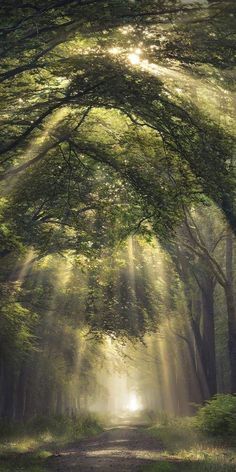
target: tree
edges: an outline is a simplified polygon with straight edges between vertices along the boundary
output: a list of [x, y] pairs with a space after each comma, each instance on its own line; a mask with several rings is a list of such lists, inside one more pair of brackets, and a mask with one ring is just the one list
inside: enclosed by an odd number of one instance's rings
[[[231, 225], [235, 229], [234, 190], [234, 177], [228, 167], [227, 161], [231, 158], [232, 139], [220, 130], [212, 122], [200, 115], [196, 108], [175, 95], [167, 92], [162, 82], [152, 75], [152, 64], [145, 69], [131, 66], [127, 58], [137, 39], [137, 33], [143, 40], [143, 52], [148, 54], [152, 51], [157, 51], [155, 45], [162, 43], [160, 36], [166, 28], [170, 29], [169, 18], [180, 27], [179, 34], [185, 46], [187, 41], [192, 55], [199, 63], [199, 38], [193, 25], [206, 24], [206, 38], [217, 38], [212, 41], [218, 50], [220, 40], [218, 30], [220, 24], [227, 28], [229, 40], [222, 47], [222, 51], [233, 46], [231, 14], [235, 11], [231, 2], [227, 2], [227, 20], [224, 16], [226, 10], [221, 8], [220, 2], [209, 3], [208, 9], [194, 2], [185, 7], [178, 2], [157, 2], [154, 9], [151, 2], [139, 2], [134, 6], [123, 2], [99, 3], [99, 14], [104, 8], [105, 22], [102, 33], [96, 4], [89, 2], [91, 8], [89, 24], [86, 2], [78, 3], [76, 10], [74, 2], [44, 5], [38, 9], [35, 4], [17, 9], [16, 14], [17, 20], [13, 26], [2, 32], [12, 37], [12, 45], [16, 43], [21, 59], [25, 55], [30, 57], [25, 66], [11, 67], [11, 53], [7, 47], [4, 52], [6, 56], [6, 66], [11, 68], [2, 76], [10, 83], [10, 77], [15, 77], [14, 82], [15, 91], [4, 85], [6, 117], [3, 127], [5, 143], [1, 151], [4, 156], [2, 163], [8, 168], [2, 175], [2, 179], [12, 176], [34, 164], [52, 150], [57, 149], [61, 142], [72, 142], [78, 150], [78, 143], [71, 139], [70, 130], [62, 133], [59, 126], [59, 137], [47, 140], [44, 133], [41, 137], [44, 144], [32, 146], [31, 157], [17, 167], [9, 167], [12, 158], [16, 158], [16, 150], [19, 157], [31, 140], [38, 135], [37, 129], [44, 124], [52, 130], [56, 128], [67, 108], [80, 116], [74, 134], [77, 140], [79, 130], [91, 107], [111, 109], [117, 108], [136, 122], [141, 119], [141, 125], [147, 125], [156, 131], [163, 141], [167, 154], [167, 167], [176, 158], [182, 168], [186, 167], [196, 178], [203, 191], [223, 209]], [[170, 59], [171, 40], [165, 40], [161, 56], [163, 61]], [[88, 142], [85, 151], [101, 161], [98, 146], [88, 149]], [[52, 38], [58, 28], [64, 28], [59, 45]], [[124, 31], [129, 36], [130, 48], [124, 52]], [[167, 22], [167, 26], [159, 25], [158, 20], [159, 14]], [[39, 21], [37, 32], [32, 27], [32, 21]], [[38, 54], [39, 42], [42, 47], [42, 38], [46, 47]], [[182, 185], [176, 181], [177, 193], [182, 191]], [[95, 35], [95, 40], [88, 39], [91, 29]], [[135, 187], [143, 185], [132, 177]], [[48, 58], [46, 64], [40, 62], [44, 55]], [[81, 54], [75, 55], [74, 50], [81, 49]], [[184, 14], [185, 23], [180, 20], [180, 15]], [[214, 62], [210, 53], [208, 63]], [[184, 64], [184, 57], [180, 53], [180, 60]], [[25, 85], [25, 79], [29, 79], [29, 86]], [[118, 50], [118, 54], [113, 54], [114, 47]], [[40, 70], [40, 75], [35, 75], [36, 70]], [[107, 145], [100, 152], [107, 151]], [[73, 10], [73, 21], [70, 16]]]
[[[195, 216], [194, 218], [189, 212], [185, 220], [185, 231], [183, 235], [183, 243], [185, 248], [193, 254], [203, 260], [207, 267], [204, 276], [208, 273], [207, 281], [207, 285], [201, 286], [202, 280], [198, 280], [198, 276], [195, 272], [195, 276], [203, 294], [203, 309], [206, 310], [205, 315], [204, 327], [206, 328], [205, 350], [207, 350], [207, 357], [209, 361], [209, 374], [214, 376], [215, 370], [215, 352], [214, 313], [214, 299], [213, 295], [214, 291], [214, 277], [217, 283], [219, 283], [224, 290], [227, 308], [228, 324], [228, 337], [229, 355], [231, 371], [231, 388], [233, 393], [236, 389], [235, 380], [235, 325], [236, 317], [234, 311], [234, 292], [232, 280], [232, 235], [229, 228], [227, 239], [225, 235], [227, 225], [223, 224], [220, 232], [220, 236], [216, 233], [213, 239], [212, 236], [216, 230], [211, 222], [211, 239], [208, 233], [206, 237], [200, 227], [201, 218], [197, 224]], [[226, 256], [225, 271], [215, 255], [215, 252], [219, 244], [225, 237], [226, 241]]]

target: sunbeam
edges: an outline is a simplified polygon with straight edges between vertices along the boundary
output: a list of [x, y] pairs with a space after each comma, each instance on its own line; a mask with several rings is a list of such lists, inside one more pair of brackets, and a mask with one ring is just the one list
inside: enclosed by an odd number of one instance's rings
[[236, 464], [234, 446], [236, 434], [236, 307], [235, 275], [236, 267], [235, 40], [235, 0], [103, 0], [15, 1], [1, 0], [0, 32], [0, 314], [0, 472], [61, 470], [66, 471], [155, 471], [234, 472]]

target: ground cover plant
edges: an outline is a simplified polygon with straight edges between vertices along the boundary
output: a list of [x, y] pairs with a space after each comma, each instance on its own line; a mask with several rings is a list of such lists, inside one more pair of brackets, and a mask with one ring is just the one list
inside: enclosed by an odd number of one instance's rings
[[160, 470], [180, 471], [206, 472], [221, 471], [234, 472], [236, 465], [236, 442], [235, 425], [236, 423], [234, 414], [235, 408], [235, 397], [230, 395], [218, 395], [199, 410], [196, 416], [179, 418], [160, 418], [159, 423], [148, 430], [150, 434], [158, 437], [162, 440], [164, 448], [164, 454], [160, 454], [160, 462], [144, 470], [156, 471]]
[[68, 444], [99, 433], [103, 428], [102, 423], [95, 415], [81, 414], [79, 418], [74, 418], [58, 416], [49, 418], [43, 417], [37, 417], [30, 421], [24, 424], [14, 423], [5, 425], [1, 423], [0, 430], [1, 443], [0, 448], [0, 471], [3, 472], [23, 471], [28, 472], [43, 472], [48, 470], [48, 460], [57, 453], [60, 449]]

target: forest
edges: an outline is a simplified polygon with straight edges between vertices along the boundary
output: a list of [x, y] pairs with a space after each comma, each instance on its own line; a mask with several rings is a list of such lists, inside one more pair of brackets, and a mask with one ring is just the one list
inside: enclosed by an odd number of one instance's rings
[[236, 2], [231, 0], [0, 0], [0, 261], [0, 472], [101, 471], [147, 471], [232, 472], [236, 470], [236, 130], [235, 68], [236, 64]]

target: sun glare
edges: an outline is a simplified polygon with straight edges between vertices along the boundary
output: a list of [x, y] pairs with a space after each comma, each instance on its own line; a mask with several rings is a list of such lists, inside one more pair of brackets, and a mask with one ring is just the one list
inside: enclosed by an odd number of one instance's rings
[[134, 412], [138, 410], [140, 406], [136, 395], [135, 393], [131, 393], [129, 397], [128, 406], [127, 406], [129, 411], [132, 412]]
[[129, 60], [132, 65], [137, 65], [139, 64], [141, 60], [140, 59], [140, 55], [135, 53], [131, 53], [133, 54], [129, 54], [128, 57]]
[[117, 55], [122, 52], [122, 48], [118, 47], [113, 47], [109, 49], [110, 54], [115, 55]]

